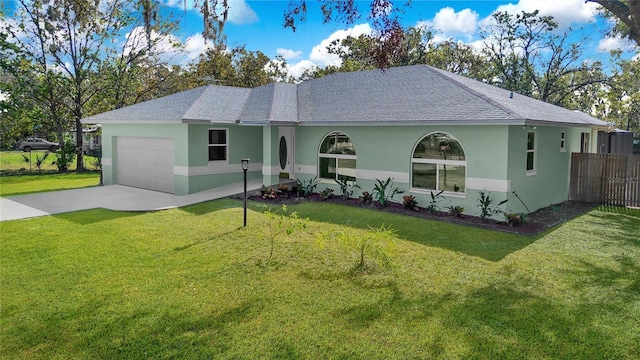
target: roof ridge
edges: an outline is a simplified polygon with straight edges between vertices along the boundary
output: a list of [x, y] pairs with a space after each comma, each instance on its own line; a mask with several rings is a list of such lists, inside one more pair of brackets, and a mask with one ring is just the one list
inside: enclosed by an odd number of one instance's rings
[[[452, 76], [448, 76], [444, 74], [444, 69], [442, 72], [438, 69], [429, 65], [425, 65], [428, 70], [446, 80], [450, 80], [452, 82], [457, 86], [470, 93], [478, 97], [501, 110], [515, 118], [522, 118], [521, 116], [517, 116], [513, 111], [499, 103], [495, 101], [489, 97], [471, 88], [459, 81]], [[467, 79], [480, 82], [481, 83], [490, 86], [494, 86], [471, 78], [467, 78]], [[464, 76], [448, 72], [446, 72], [450, 75]]]
[[202, 101], [204, 94], [207, 93], [207, 90], [214, 85], [208, 84], [210, 85], [205, 85], [191, 90], [195, 90], [199, 89], [200, 90], [200, 94], [196, 97], [195, 101], [191, 102], [191, 103], [180, 116], [181, 121], [185, 120], [185, 116], [198, 104]]
[[271, 92], [270, 97], [270, 101], [268, 101], [267, 116], [267, 121], [270, 122], [272, 121], [274, 104], [275, 100], [276, 84], [275, 82], [269, 82], [271, 83], [265, 85], [271, 86], [273, 90]]

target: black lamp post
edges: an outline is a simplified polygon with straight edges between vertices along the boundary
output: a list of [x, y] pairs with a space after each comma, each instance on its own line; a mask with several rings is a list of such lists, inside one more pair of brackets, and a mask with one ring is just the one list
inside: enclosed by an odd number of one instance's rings
[[247, 220], [247, 171], [249, 167], [250, 159], [246, 158], [242, 158], [244, 159], [241, 159], [242, 168], [244, 173], [244, 209], [243, 226], [245, 226], [246, 228]]

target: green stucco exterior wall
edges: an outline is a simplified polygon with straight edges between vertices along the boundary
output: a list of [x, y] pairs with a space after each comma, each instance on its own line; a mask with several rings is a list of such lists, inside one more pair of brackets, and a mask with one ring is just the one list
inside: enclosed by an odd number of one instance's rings
[[[104, 124], [103, 129], [103, 159], [108, 159], [103, 166], [103, 180], [105, 185], [118, 184], [116, 143], [119, 136], [153, 138], [171, 138], [174, 143], [174, 194], [181, 195], [193, 193], [233, 183], [243, 181], [241, 159], [246, 157], [252, 159], [253, 164], [248, 173], [248, 179], [255, 179], [261, 177], [262, 145], [262, 128], [222, 124], [205, 125], [201, 124]], [[208, 161], [208, 129], [228, 129], [228, 161], [219, 163]]]
[[[535, 127], [511, 126], [509, 132], [509, 170], [508, 177], [511, 181], [511, 191], [508, 195], [509, 201], [507, 207], [510, 212], [527, 212], [527, 207], [532, 211], [543, 207], [562, 202], [568, 200], [571, 153], [580, 151], [580, 132], [590, 132], [590, 128], [584, 128], [553, 126], [539, 126]], [[533, 131], [535, 135], [535, 173], [528, 173], [526, 169], [527, 131]], [[565, 132], [565, 145], [563, 152], [561, 148], [561, 133]]]
[[[414, 195], [421, 206], [426, 206], [431, 198], [429, 190], [411, 188], [411, 161], [414, 148], [423, 137], [433, 132], [444, 132], [458, 140], [464, 149], [466, 160], [466, 191], [462, 193], [447, 193], [438, 204], [441, 210], [454, 205], [463, 206], [467, 214], [475, 215], [479, 213], [478, 202], [480, 191], [487, 191], [495, 202], [508, 199], [503, 209], [510, 212], [526, 212], [567, 200], [569, 188], [570, 153], [580, 151], [580, 133], [585, 132], [592, 133], [590, 128], [551, 126], [528, 127], [502, 125], [479, 126], [295, 126], [294, 174], [298, 180], [307, 181], [318, 174], [318, 151], [323, 138], [330, 132], [339, 131], [348, 135], [356, 148], [357, 156], [357, 183], [360, 187], [353, 196], [359, 196], [362, 191], [372, 192], [377, 179], [393, 178], [396, 186], [407, 194]], [[174, 185], [176, 194], [188, 194], [242, 181], [241, 158], [251, 158], [251, 164], [248, 179], [261, 179], [264, 185], [278, 184], [278, 152], [279, 126], [253, 126], [193, 124], [104, 124], [103, 129], [104, 184], [117, 184], [117, 156], [114, 151], [117, 136], [172, 138], [174, 143]], [[224, 162], [208, 162], [208, 129], [228, 129], [228, 160]], [[526, 172], [527, 133], [530, 129], [535, 132], [535, 173]], [[317, 190], [329, 187], [339, 194], [339, 187], [333, 180], [321, 180]], [[560, 150], [561, 132], [565, 132], [565, 151]], [[401, 194], [393, 200], [400, 202]]]
[[[504, 199], [508, 200], [501, 210], [512, 212], [527, 212], [521, 201], [514, 195], [514, 190], [531, 211], [567, 200], [571, 152], [579, 151], [580, 133], [589, 129], [562, 127], [536, 127], [536, 174], [527, 176], [526, 167], [527, 130], [522, 126], [429, 126], [309, 127], [296, 127], [296, 164], [298, 168], [297, 179], [308, 180], [317, 175], [319, 145], [329, 132], [339, 131], [348, 135], [356, 148], [358, 174], [367, 174], [355, 180], [362, 189], [356, 190], [358, 196], [363, 191], [371, 192], [377, 179], [384, 180], [388, 177], [394, 178], [395, 186], [416, 197], [420, 206], [426, 206], [431, 199], [430, 191], [410, 189], [411, 158], [415, 146], [420, 139], [433, 132], [448, 133], [460, 142], [465, 152], [467, 167], [467, 188], [465, 194], [449, 193], [438, 204], [442, 211], [449, 206], [457, 205], [465, 208], [465, 214], [479, 215], [478, 199], [481, 191], [486, 191], [496, 204]], [[335, 194], [339, 194], [339, 186], [333, 181], [320, 180], [318, 191], [326, 187], [333, 188]], [[565, 131], [565, 152], [560, 151], [560, 132]], [[394, 200], [401, 202], [401, 195]]]

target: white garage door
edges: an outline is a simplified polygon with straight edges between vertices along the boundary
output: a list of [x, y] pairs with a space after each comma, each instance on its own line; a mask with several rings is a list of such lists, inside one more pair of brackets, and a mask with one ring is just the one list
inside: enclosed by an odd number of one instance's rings
[[117, 178], [118, 184], [169, 193], [174, 193], [174, 185], [173, 164], [174, 160], [173, 139], [167, 138], [117, 137]]

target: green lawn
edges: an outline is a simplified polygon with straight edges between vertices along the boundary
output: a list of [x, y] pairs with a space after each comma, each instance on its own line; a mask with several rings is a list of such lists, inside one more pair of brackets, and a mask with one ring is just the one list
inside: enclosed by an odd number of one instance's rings
[[[72, 165], [69, 173], [61, 174], [56, 172], [57, 168], [50, 163], [55, 158], [54, 154], [49, 155], [41, 170], [37, 170], [34, 165], [30, 173], [29, 163], [25, 163], [23, 155], [29, 157], [29, 153], [25, 153], [20, 151], [4, 151], [0, 153], [0, 197], [33, 193], [86, 187], [99, 185], [100, 179], [100, 173], [97, 171], [92, 171], [77, 173], [75, 171], [75, 161]], [[84, 160], [86, 169], [93, 169], [93, 164], [94, 158], [85, 155]], [[33, 151], [31, 155], [33, 162], [37, 156], [43, 157], [44, 151]]]
[[5, 176], [0, 176], [0, 197], [50, 191], [87, 187], [99, 185], [100, 180], [100, 176], [99, 172], [85, 172], [79, 173], [72, 172], [64, 174], [43, 174], [27, 175]]
[[[310, 359], [474, 358], [539, 359], [636, 359], [640, 357], [640, 210], [597, 209], [535, 239], [401, 216], [327, 204], [305, 204], [288, 208], [310, 218], [305, 229], [277, 238], [273, 259], [268, 263], [267, 219], [259, 204], [251, 203], [247, 228], [242, 228], [241, 201], [226, 199], [178, 209], [147, 213], [129, 213], [95, 210], [1, 223], [0, 300], [0, 357], [7, 359], [138, 358], [246, 359], [263, 358]], [[339, 230], [361, 239], [382, 223], [395, 227], [398, 237], [389, 268], [368, 259], [366, 269], [354, 270], [358, 255], [350, 248], [320, 235]]]

